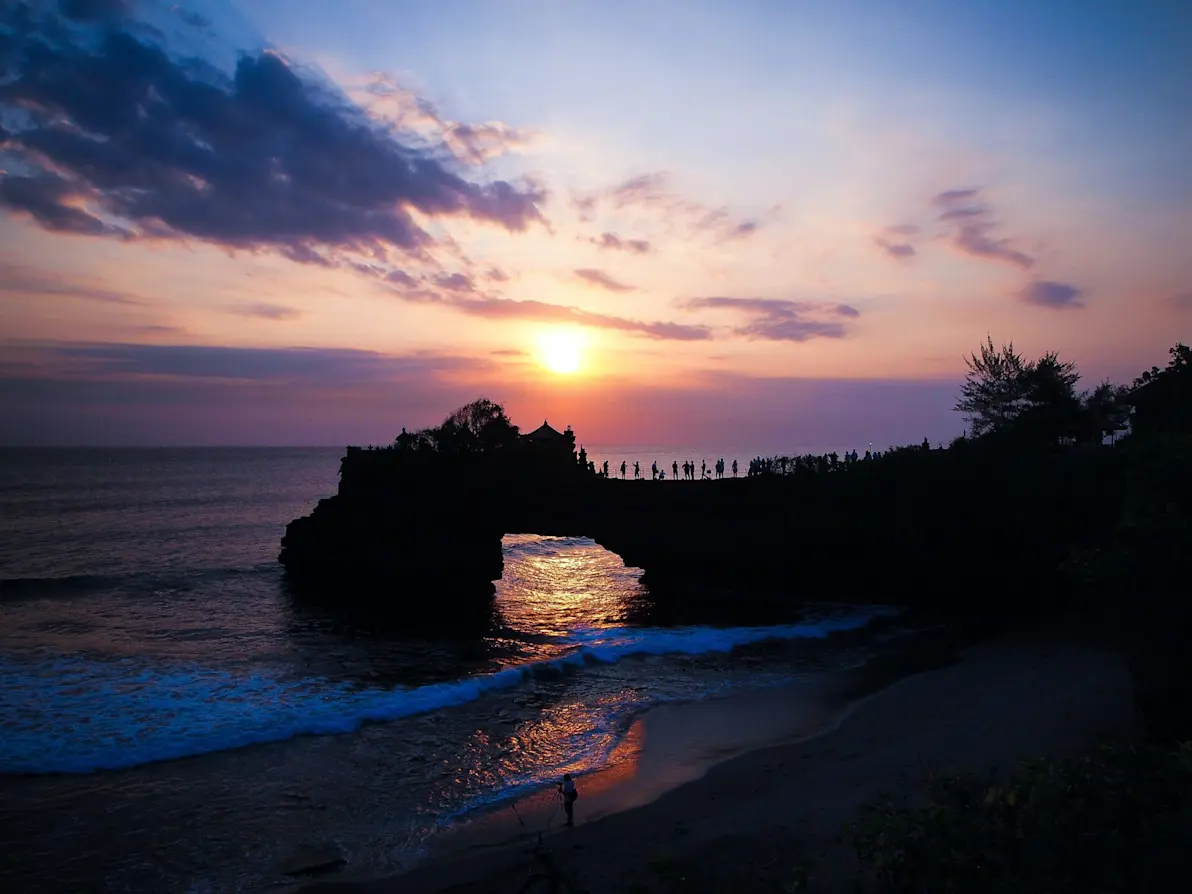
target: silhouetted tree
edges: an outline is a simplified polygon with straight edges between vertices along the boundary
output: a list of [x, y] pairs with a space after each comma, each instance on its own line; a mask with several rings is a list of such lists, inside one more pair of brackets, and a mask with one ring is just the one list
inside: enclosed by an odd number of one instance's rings
[[1052, 444], [1077, 441], [1087, 429], [1087, 412], [1075, 388], [1080, 376], [1073, 363], [1061, 361], [1056, 353], [1049, 352], [1036, 362], [1027, 361], [1014, 349], [1013, 342], [996, 349], [990, 337], [977, 353], [966, 359], [968, 370], [955, 409], [964, 414], [975, 437], [994, 435], [1040, 444]]
[[1128, 390], [1105, 381], [1084, 396], [1084, 405], [1086, 416], [1087, 439], [1100, 444], [1106, 436], [1110, 436], [1128, 427], [1130, 415]]
[[1074, 388], [1080, 377], [1073, 362], [1061, 362], [1055, 352], [1049, 352], [1036, 362], [1027, 364], [1021, 376], [1021, 392], [1018, 415], [1011, 423], [1011, 431], [1021, 439], [1037, 444], [1075, 443], [1085, 429], [1086, 410]]
[[472, 402], [454, 411], [438, 426], [421, 430], [411, 434], [404, 429], [394, 443], [399, 450], [447, 453], [473, 453], [490, 452], [516, 443], [518, 436], [518, 427], [510, 422], [501, 405], [483, 398]]
[[1192, 348], [1178, 342], [1169, 352], [1171, 358], [1166, 368], [1153, 367], [1135, 380], [1129, 396], [1134, 411], [1131, 420], [1132, 431], [1139, 434], [1192, 434]]
[[1016, 420], [1022, 408], [1024, 376], [1029, 365], [1022, 356], [1015, 351], [1012, 342], [998, 350], [993, 344], [991, 337], [987, 337], [986, 343], [980, 346], [980, 355], [972, 354], [965, 361], [968, 369], [955, 410], [964, 414], [971, 426], [974, 437], [1004, 431]]

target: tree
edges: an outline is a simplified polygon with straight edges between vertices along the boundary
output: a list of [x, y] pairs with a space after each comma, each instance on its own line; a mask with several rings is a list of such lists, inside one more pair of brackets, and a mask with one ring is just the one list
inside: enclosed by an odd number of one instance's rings
[[1128, 427], [1130, 411], [1128, 403], [1128, 391], [1105, 380], [1092, 391], [1086, 394], [1083, 401], [1087, 422], [1086, 434], [1089, 440], [1101, 443], [1106, 436], [1111, 436]]
[[972, 354], [966, 360], [968, 371], [955, 409], [965, 414], [975, 437], [994, 435], [1042, 445], [1075, 442], [1087, 431], [1087, 412], [1075, 388], [1080, 376], [1072, 362], [1061, 361], [1056, 353], [1050, 351], [1037, 361], [1029, 362], [1014, 350], [1013, 343], [996, 348], [989, 337], [980, 349], [980, 355]]
[[1166, 368], [1153, 367], [1135, 380], [1128, 399], [1134, 410], [1131, 420], [1132, 431], [1139, 434], [1192, 434], [1192, 348], [1178, 342], [1169, 352], [1171, 358]]
[[1087, 428], [1085, 409], [1075, 388], [1080, 377], [1073, 362], [1061, 362], [1055, 352], [1049, 352], [1036, 362], [1028, 364], [1022, 375], [1021, 407], [1012, 429], [1021, 439], [1040, 444], [1073, 443], [1079, 440]]
[[481, 398], [455, 410], [439, 426], [421, 430], [412, 434], [407, 433], [405, 428], [395, 441], [399, 449], [445, 453], [474, 453], [495, 451], [517, 442], [519, 428], [510, 422], [501, 405], [487, 399]]
[[964, 414], [970, 425], [974, 437], [1006, 431], [1022, 411], [1024, 376], [1030, 364], [1014, 350], [1013, 343], [996, 348], [989, 336], [980, 349], [980, 355], [972, 354], [965, 360], [968, 369], [955, 410]]
[[518, 436], [518, 427], [512, 424], [506, 415], [503, 406], [489, 399], [481, 398], [458, 409], [448, 416], [441, 427], [445, 429], [452, 429], [462, 451], [471, 452], [491, 451], [515, 443]]

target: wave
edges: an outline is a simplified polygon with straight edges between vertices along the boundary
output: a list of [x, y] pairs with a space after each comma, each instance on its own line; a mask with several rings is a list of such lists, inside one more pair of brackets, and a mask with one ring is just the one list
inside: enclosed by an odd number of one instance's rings
[[29, 775], [113, 770], [310, 735], [350, 733], [366, 722], [390, 721], [473, 702], [489, 693], [511, 689], [535, 679], [575, 671], [592, 664], [610, 664], [632, 656], [721, 653], [762, 641], [826, 637], [835, 632], [858, 629], [890, 610], [881, 609], [775, 627], [588, 630], [573, 633], [571, 651], [557, 658], [515, 666], [493, 673], [412, 688], [359, 688], [321, 678], [289, 680], [260, 673], [242, 674], [207, 667], [152, 664], [129, 659], [107, 663], [79, 656], [32, 663], [0, 658], [0, 723], [6, 731], [0, 742], [0, 773]]
[[35, 577], [0, 578], [0, 601], [57, 597], [76, 596], [116, 588], [126, 589], [131, 588], [142, 589], [149, 593], [162, 589], [185, 589], [215, 580], [235, 578], [247, 575], [278, 575], [279, 571], [276, 563], [259, 563], [255, 565], [233, 568], [196, 569], [192, 571], [147, 572], [143, 571], [107, 574], [87, 574]]

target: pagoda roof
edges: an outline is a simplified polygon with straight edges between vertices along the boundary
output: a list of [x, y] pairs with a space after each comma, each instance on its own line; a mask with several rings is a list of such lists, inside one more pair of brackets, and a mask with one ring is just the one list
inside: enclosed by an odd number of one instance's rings
[[563, 439], [563, 435], [552, 427], [544, 420], [543, 424], [538, 428], [523, 437], [534, 440], [558, 440]]

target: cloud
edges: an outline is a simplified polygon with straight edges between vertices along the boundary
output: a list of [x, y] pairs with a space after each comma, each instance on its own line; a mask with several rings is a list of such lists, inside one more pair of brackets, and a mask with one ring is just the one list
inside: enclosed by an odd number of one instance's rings
[[[718, 243], [747, 238], [756, 233], [761, 225], [760, 221], [735, 217], [724, 207], [713, 207], [684, 197], [671, 187], [672, 175], [666, 171], [656, 171], [635, 176], [604, 190], [572, 196], [572, 204], [583, 221], [593, 220], [599, 208], [603, 206], [615, 211], [631, 208], [643, 208], [657, 212], [670, 223], [684, 226], [692, 235], [706, 235]], [[775, 207], [770, 214], [778, 213], [779, 208]]]
[[964, 204], [979, 198], [980, 190], [976, 188], [947, 190], [936, 195], [932, 201], [935, 206], [946, 209], [939, 214], [938, 219], [953, 228], [953, 245], [964, 253], [976, 257], [1002, 261], [1024, 269], [1032, 267], [1036, 261], [1033, 257], [1013, 247], [1011, 240], [990, 236], [996, 225], [990, 207], [985, 204]]
[[1022, 289], [1019, 295], [1020, 299], [1029, 304], [1054, 309], [1077, 309], [1085, 306], [1079, 299], [1082, 294], [1082, 290], [1074, 286], [1060, 282], [1043, 280], [1035, 280]]
[[401, 84], [393, 74], [374, 72], [366, 84], [348, 89], [348, 93], [376, 120], [382, 122], [397, 134], [405, 137], [416, 136], [421, 140], [447, 147], [457, 160], [472, 165], [483, 165], [500, 156], [526, 148], [540, 141], [542, 135], [537, 132], [498, 121], [470, 124], [452, 121], [444, 117], [432, 103]]
[[265, 302], [250, 302], [234, 306], [231, 310], [238, 315], [278, 321], [294, 320], [301, 317], [301, 313], [293, 307]]
[[484, 368], [485, 362], [462, 357], [429, 353], [390, 355], [361, 350], [296, 347], [288, 348], [253, 348], [189, 345], [104, 344], [66, 344], [49, 348], [51, 358], [67, 363], [74, 374], [93, 377], [99, 374], [245, 380], [262, 382], [318, 384], [324, 386], [346, 386], [363, 382], [391, 381], [409, 373], [454, 371]]
[[622, 239], [617, 234], [610, 232], [604, 232], [598, 237], [591, 238], [587, 240], [601, 248], [622, 251], [635, 254], [648, 254], [653, 250], [649, 241], [638, 239]]
[[32, 295], [50, 297], [70, 297], [116, 304], [141, 305], [145, 303], [126, 294], [87, 283], [78, 282], [53, 271], [36, 269], [10, 260], [8, 256], [0, 255], [0, 293]]
[[185, 330], [181, 327], [168, 324], [146, 324], [133, 327], [132, 331], [138, 334], [145, 335], [165, 335], [176, 336], [185, 334]]
[[386, 272], [383, 277], [387, 282], [409, 288], [413, 288], [418, 285], [418, 281], [413, 277], [407, 273], [401, 270], [394, 270]]
[[[0, 181], [0, 206], [57, 232], [149, 240], [197, 239], [234, 249], [274, 251], [300, 262], [337, 266], [345, 254], [384, 259], [392, 252], [424, 256], [435, 240], [414, 220], [414, 213], [429, 218], [464, 217], [517, 232], [540, 220], [545, 191], [535, 183], [475, 182], [462, 175], [449, 149], [403, 140], [330, 85], [318, 83], [273, 51], [242, 56], [229, 77], [196, 60], [178, 60], [118, 28], [106, 27], [85, 38], [75, 29], [62, 29], [52, 13], [31, 13], [16, 3], [0, 14], [0, 25], [24, 29], [10, 54], [8, 77], [0, 81], [0, 110], [10, 131], [3, 151], [11, 163]], [[113, 4], [70, 3], [72, 14], [89, 21]], [[455, 129], [456, 139], [482, 145], [480, 132]]]
[[471, 279], [464, 274], [456, 272], [448, 275], [443, 275], [435, 277], [435, 283], [440, 287], [452, 292], [472, 292], [475, 288]]
[[1192, 291], [1189, 291], [1170, 295], [1165, 300], [1166, 303], [1179, 310], [1192, 311]]
[[521, 357], [528, 356], [528, 352], [520, 349], [499, 349], [497, 350], [490, 351], [490, 354], [494, 356], [511, 357]]
[[693, 298], [682, 302], [682, 306], [691, 309], [725, 309], [738, 311], [752, 317], [747, 323], [734, 329], [734, 333], [748, 338], [778, 341], [804, 342], [818, 337], [829, 338], [843, 338], [848, 334], [844, 320], [859, 318], [860, 312], [848, 304], [796, 301], [780, 299], [747, 298], [715, 296]]
[[912, 224], [899, 224], [885, 227], [885, 233], [893, 236], [908, 237], [918, 235], [921, 230], [919, 226]]
[[913, 244], [902, 242], [891, 242], [882, 237], [875, 237], [875, 243], [881, 248], [891, 257], [901, 260], [906, 260], [916, 256], [916, 250]]
[[388, 355], [362, 351], [309, 348], [229, 348], [76, 343], [39, 346], [34, 350], [14, 344], [0, 345], [0, 356], [24, 356], [27, 363], [0, 366], [0, 417], [11, 423], [0, 430], [0, 442], [28, 444], [225, 444], [298, 445], [390, 442], [403, 423], [414, 428], [441, 420], [444, 413], [481, 393], [495, 393], [485, 384], [499, 368], [497, 362], [430, 353]]
[[575, 276], [588, 283], [610, 291], [622, 293], [635, 290], [633, 286], [621, 283], [599, 269], [587, 268], [574, 269]]
[[588, 311], [580, 308], [530, 300], [520, 301], [501, 298], [486, 297], [482, 298], [465, 298], [451, 301], [450, 305], [470, 315], [494, 319], [525, 319], [543, 322], [566, 323], [625, 332], [659, 340], [698, 341], [711, 339], [713, 335], [710, 327], [661, 321], [642, 321]]
[[196, 29], [205, 29], [210, 28], [213, 24], [212, 20], [196, 12], [185, 9], [178, 5], [173, 5], [172, 10], [182, 22]]
[[[713, 374], [655, 385], [629, 380], [610, 386], [608, 380], [578, 381], [564, 391], [543, 389], [528, 376], [501, 378], [499, 361], [487, 368], [461, 369], [456, 358], [434, 355], [391, 357], [360, 352], [321, 352], [317, 349], [275, 349], [284, 357], [295, 351], [304, 368], [290, 369], [293, 360], [233, 359], [209, 355], [188, 361], [185, 370], [235, 372], [240, 376], [175, 375], [180, 364], [162, 354], [147, 362], [141, 346], [90, 345], [108, 355], [108, 372], [93, 376], [48, 371], [40, 364], [23, 371], [0, 367], [0, 417], [11, 423], [0, 429], [0, 442], [11, 444], [266, 445], [361, 444], [390, 442], [403, 425], [413, 429], [440, 421], [447, 412], [482, 393], [504, 403], [515, 423], [537, 425], [544, 416], [572, 426], [585, 443], [753, 445], [755, 450], [840, 450], [898, 443], [949, 440], [962, 425], [952, 409], [959, 383], [952, 381], [894, 381], [768, 378]], [[136, 366], [159, 372], [120, 373], [111, 358], [131, 354]], [[59, 356], [67, 344], [41, 349], [59, 364], [101, 363]], [[334, 469], [338, 454], [328, 453], [328, 468]], [[265, 356], [270, 349], [240, 349]], [[13, 355], [5, 345], [0, 356]]]
[[969, 200], [976, 197], [980, 193], [980, 188], [963, 188], [949, 190], [938, 193], [933, 200], [933, 204], [940, 206], [950, 206], [955, 203]]
[[60, 0], [58, 5], [61, 15], [72, 20], [82, 22], [103, 21], [123, 18], [130, 13], [129, 3], [125, 0]]

